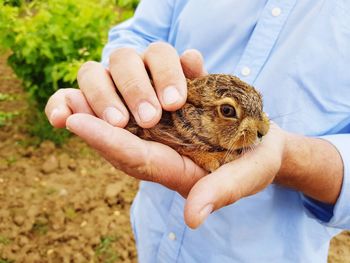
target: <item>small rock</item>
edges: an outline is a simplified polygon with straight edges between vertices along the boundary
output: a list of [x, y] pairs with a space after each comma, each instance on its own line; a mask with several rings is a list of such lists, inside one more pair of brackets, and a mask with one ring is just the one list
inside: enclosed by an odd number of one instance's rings
[[56, 170], [57, 170], [59, 166], [57, 158], [53, 155], [52, 155], [50, 156], [49, 156], [47, 160], [46, 160], [42, 166], [42, 171], [46, 174], [51, 173]]
[[2, 178], [0, 178], [0, 182], [1, 184], [4, 183], [4, 179]]
[[77, 252], [75, 252], [73, 256], [73, 262], [88, 262], [88, 261], [81, 253]]
[[69, 169], [74, 171], [75, 169], [76, 171], [77, 165], [77, 164], [75, 160], [71, 158], [69, 161], [68, 167]]
[[108, 226], [110, 230], [117, 229], [117, 225], [114, 223], [110, 223]]
[[21, 226], [24, 224], [25, 220], [25, 218], [21, 215], [16, 215], [15, 217], [14, 215], [13, 221], [14, 221], [16, 225]]
[[62, 227], [58, 224], [54, 224], [56, 223], [52, 224], [52, 229], [57, 231], [58, 230]]
[[16, 244], [12, 245], [11, 248], [12, 252], [16, 252], [21, 249], [20, 248], [17, 244]]
[[68, 195], [68, 191], [64, 188], [62, 188], [61, 190], [60, 188], [59, 195], [60, 196], [62, 196], [63, 197]]
[[43, 154], [51, 154], [55, 151], [56, 147], [54, 143], [50, 141], [45, 141], [41, 143], [40, 148], [42, 150]]
[[20, 150], [20, 154], [24, 157], [27, 157], [28, 158], [32, 156], [35, 151], [34, 147], [32, 146], [30, 146], [26, 148], [22, 148], [22, 150]]
[[59, 154], [58, 160], [59, 158], [59, 166], [61, 169], [65, 169], [68, 168], [70, 160], [70, 158], [68, 154], [64, 153], [60, 155]]
[[49, 249], [47, 252], [47, 256], [49, 256], [54, 253], [54, 249]]
[[87, 170], [84, 168], [80, 170], [80, 174], [83, 176], [87, 175]]
[[107, 185], [105, 192], [105, 198], [108, 203], [109, 204], [111, 205], [116, 203], [116, 200], [119, 193], [121, 192], [122, 188], [122, 184], [118, 183], [114, 183]]
[[29, 243], [29, 239], [25, 236], [21, 236], [19, 237], [19, 241], [18, 241], [20, 246], [22, 246], [22, 247], [28, 244]]
[[120, 216], [120, 214], [121, 214], [119, 210], [115, 210], [117, 211], [114, 211], [113, 215], [114, 213], [114, 216]]
[[81, 228], [82, 226], [82, 228], [86, 226], [87, 225], [87, 221], [83, 221], [80, 225]]

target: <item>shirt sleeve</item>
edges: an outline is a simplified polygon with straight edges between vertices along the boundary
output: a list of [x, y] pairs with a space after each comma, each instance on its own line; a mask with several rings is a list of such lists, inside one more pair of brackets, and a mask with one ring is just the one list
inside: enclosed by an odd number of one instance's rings
[[350, 134], [341, 134], [337, 135], [329, 135], [321, 137], [321, 138], [326, 140], [333, 144], [336, 147], [342, 158], [344, 166], [344, 174], [341, 191], [337, 201], [335, 205], [328, 205], [303, 195], [302, 197], [303, 203], [312, 216], [319, 220], [321, 223], [331, 227], [343, 229], [350, 229]]
[[104, 48], [102, 56], [102, 64], [106, 67], [108, 67], [110, 54], [116, 49], [123, 47], [129, 47], [134, 48], [141, 53], [150, 43], [158, 41], [167, 41], [169, 31], [172, 21], [173, 7], [175, 0], [142, 0], [137, 8], [135, 12], [134, 17], [112, 28], [109, 32], [109, 36], [107, 45]]

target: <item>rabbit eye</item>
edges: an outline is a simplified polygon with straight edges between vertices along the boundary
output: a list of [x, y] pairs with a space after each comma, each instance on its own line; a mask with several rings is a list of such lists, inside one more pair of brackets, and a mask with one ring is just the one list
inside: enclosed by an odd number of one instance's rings
[[223, 116], [229, 118], [236, 118], [237, 116], [235, 108], [232, 105], [226, 104], [220, 106], [220, 111]]

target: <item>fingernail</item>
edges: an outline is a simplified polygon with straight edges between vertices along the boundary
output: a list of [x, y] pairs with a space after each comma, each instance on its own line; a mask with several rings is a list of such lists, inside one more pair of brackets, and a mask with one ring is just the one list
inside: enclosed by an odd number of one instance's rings
[[168, 86], [170, 87], [165, 88], [163, 94], [163, 100], [166, 105], [170, 105], [175, 103], [179, 101], [181, 98], [179, 92], [176, 87], [172, 86]]
[[107, 107], [103, 113], [103, 117], [105, 121], [106, 121], [110, 124], [114, 126], [116, 126], [123, 120], [124, 116], [119, 110], [114, 107]]
[[203, 208], [202, 209], [199, 213], [200, 220], [201, 224], [203, 223], [212, 212], [214, 207], [213, 204], [209, 204], [207, 205]]
[[49, 122], [50, 122], [52, 126], [53, 124], [53, 122], [55, 118], [59, 115], [59, 111], [56, 107], [55, 109], [53, 109], [49, 118]]
[[138, 112], [139, 116], [142, 122], [148, 122], [155, 118], [157, 112], [153, 105], [147, 102], [143, 102], [139, 105]]
[[182, 54], [182, 55], [186, 55], [192, 53], [192, 54], [195, 53], [199, 54], [201, 56], [200, 50], [199, 52], [197, 49], [189, 49], [185, 50]]

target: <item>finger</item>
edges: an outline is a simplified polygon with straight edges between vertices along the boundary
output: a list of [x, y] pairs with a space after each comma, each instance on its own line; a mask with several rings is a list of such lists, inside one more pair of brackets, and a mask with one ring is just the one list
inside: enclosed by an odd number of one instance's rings
[[45, 113], [48, 119], [53, 126], [57, 128], [64, 128], [66, 125], [66, 119], [74, 113], [81, 113], [94, 114], [81, 91], [76, 89], [70, 88], [65, 89], [60, 89], [50, 97], [47, 104], [45, 108]]
[[77, 77], [79, 86], [86, 98], [90, 106], [98, 117], [100, 117], [114, 126], [123, 127], [127, 124], [129, 117], [128, 111], [117, 94], [115, 86], [107, 69], [104, 68], [100, 63], [91, 61], [84, 64], [80, 69]]
[[172, 111], [179, 109], [184, 105], [187, 97], [187, 89], [186, 80], [181, 66], [180, 59], [174, 47], [166, 43], [158, 42], [150, 45], [144, 54], [144, 61], [146, 66], [150, 71], [159, 100], [165, 110]]
[[189, 190], [197, 180], [205, 175], [205, 171], [193, 163], [190, 159], [180, 156], [176, 151], [165, 145], [158, 143], [141, 140], [140, 138], [123, 129], [112, 126], [102, 120], [95, 117], [84, 114], [76, 114], [69, 117], [67, 121], [67, 128], [87, 142], [91, 146], [102, 154], [102, 156], [118, 168], [138, 179], [156, 182], [179, 192], [184, 196], [188, 194]]
[[148, 75], [141, 57], [136, 52], [136, 51], [130, 48], [122, 48], [115, 51], [110, 58], [110, 71], [114, 81], [125, 102], [135, 118], [136, 122], [143, 128], [149, 128], [155, 125], [160, 120], [162, 112], [162, 109]]
[[222, 207], [233, 203], [242, 198], [256, 193], [262, 190], [271, 183], [279, 170], [281, 165], [281, 159], [282, 151], [278, 137], [268, 134], [265, 139], [266, 141], [261, 144], [253, 151], [247, 153], [238, 159], [221, 167], [211, 174], [203, 178], [196, 183], [189, 193], [185, 207], [185, 222], [192, 228], [196, 228], [214, 211]]
[[182, 68], [186, 77], [190, 79], [196, 78], [198, 77], [202, 77], [208, 74], [208, 73], [205, 69], [204, 64], [204, 60], [202, 55], [198, 50], [194, 49], [190, 49], [186, 51], [181, 55], [180, 59]]

